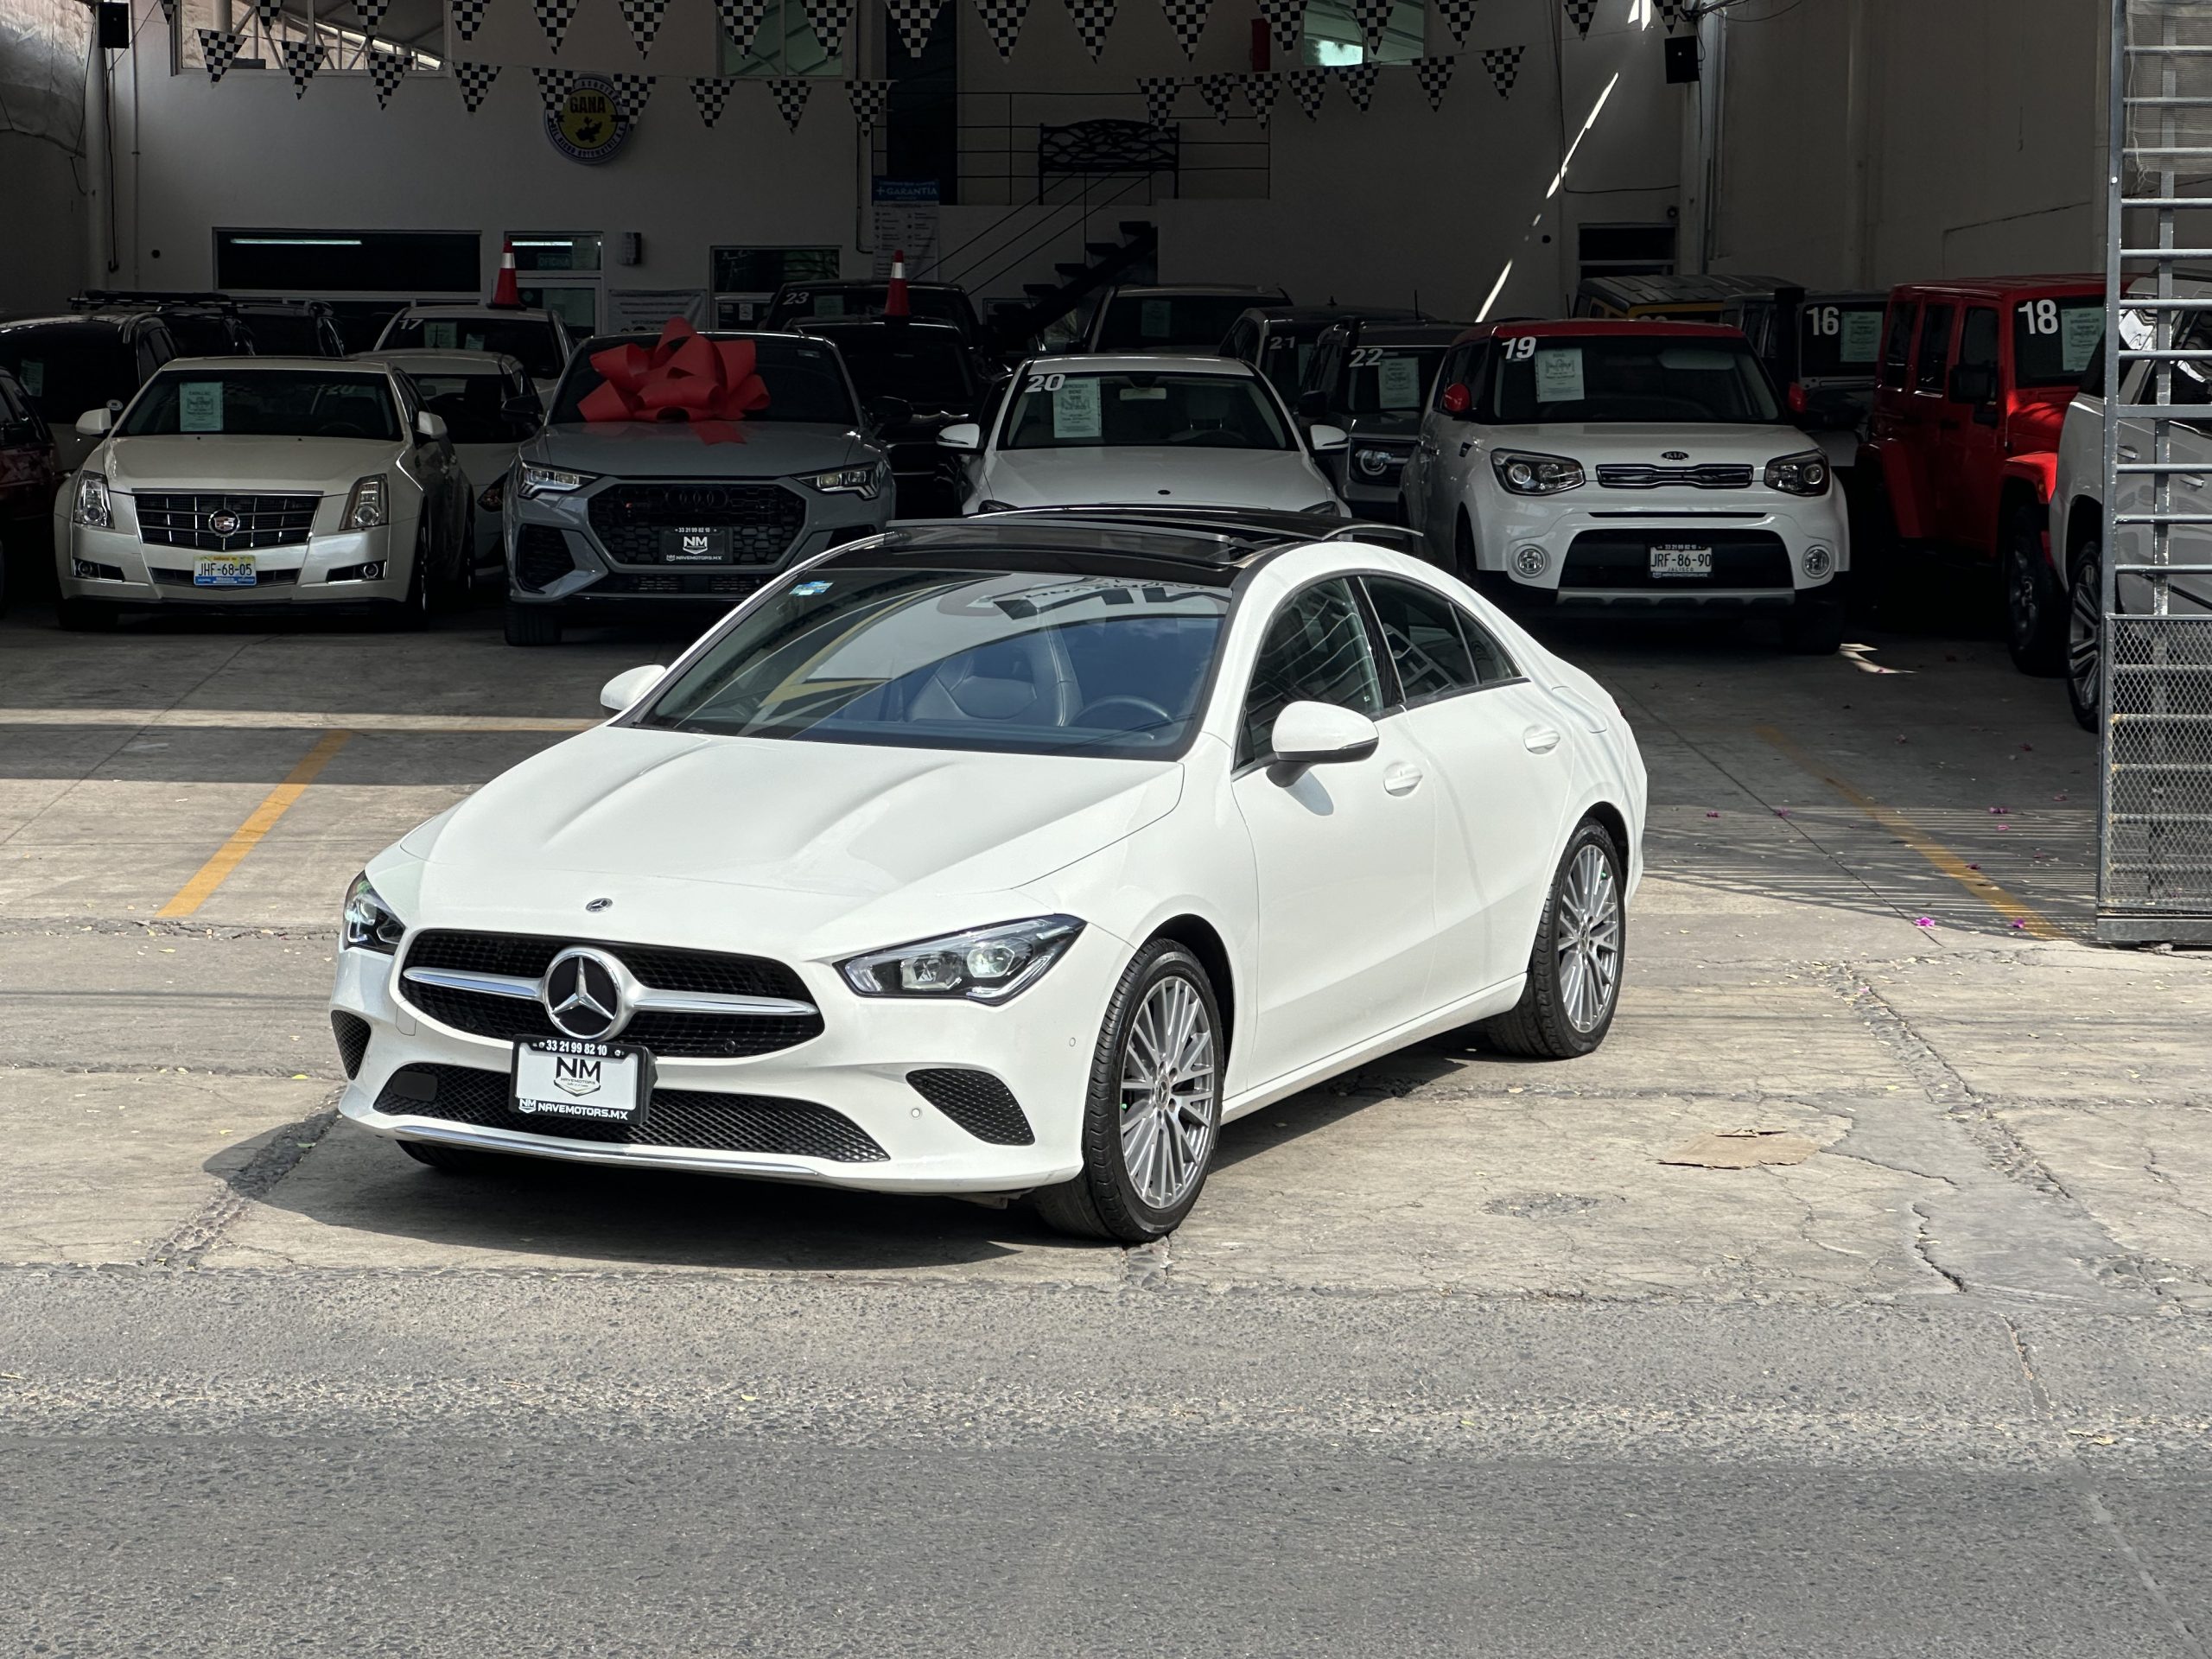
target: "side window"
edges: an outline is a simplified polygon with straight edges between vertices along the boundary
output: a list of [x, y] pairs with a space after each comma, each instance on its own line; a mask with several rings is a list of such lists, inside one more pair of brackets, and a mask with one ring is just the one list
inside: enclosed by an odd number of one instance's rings
[[1915, 359], [1914, 383], [1917, 391], [1940, 391], [1942, 386], [1945, 364], [1950, 344], [1953, 318], [1952, 306], [1930, 304], [1927, 308]]
[[1506, 652], [1484, 626], [1464, 610], [1456, 610], [1456, 617], [1479, 683], [1485, 685], [1522, 678], [1522, 674]]
[[1994, 371], [1999, 365], [1999, 342], [1998, 314], [1993, 308], [1976, 307], [1967, 309], [1961, 332], [1957, 365], [1983, 367]]
[[1458, 621], [1457, 607], [1446, 599], [1412, 583], [1372, 576], [1363, 579], [1408, 706], [1415, 706], [1477, 688], [1483, 681]]
[[1447, 353], [1440, 368], [1431, 395], [1431, 407], [1442, 408], [1441, 400], [1446, 390], [1453, 384], [1465, 383], [1472, 389], [1473, 345], [1456, 346]]
[[1249, 322], [1238, 322], [1231, 331], [1224, 354], [1248, 362], [1257, 361], [1256, 327]]
[[1287, 601], [1270, 624], [1256, 658], [1243, 715], [1237, 759], [1240, 765], [1270, 755], [1273, 725], [1284, 707], [1295, 701], [1319, 701], [1376, 718], [1383, 709], [1381, 683], [1368, 632], [1348, 580], [1333, 578], [1309, 587]]
[[1881, 384], [1887, 388], [1902, 389], [1906, 385], [1911, 340], [1917, 307], [1913, 302], [1899, 302], [1891, 306], [1882, 360]]

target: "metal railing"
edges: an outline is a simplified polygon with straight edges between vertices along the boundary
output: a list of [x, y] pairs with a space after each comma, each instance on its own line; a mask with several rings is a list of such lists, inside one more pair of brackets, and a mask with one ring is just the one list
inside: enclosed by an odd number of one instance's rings
[[[1039, 172], [1039, 130], [1094, 118], [1147, 118], [1142, 98], [1132, 91], [964, 92], [958, 96], [957, 143], [961, 201], [970, 206], [1061, 205], [1081, 198], [1084, 180]], [[1145, 171], [1141, 194], [1132, 193], [1126, 200], [1144, 205], [1172, 198], [1266, 199], [1270, 194], [1272, 152], [1269, 131], [1240, 102], [1225, 124], [1203, 106], [1195, 88], [1179, 88], [1177, 114], [1170, 121], [1179, 132], [1179, 156], [1174, 168]]]

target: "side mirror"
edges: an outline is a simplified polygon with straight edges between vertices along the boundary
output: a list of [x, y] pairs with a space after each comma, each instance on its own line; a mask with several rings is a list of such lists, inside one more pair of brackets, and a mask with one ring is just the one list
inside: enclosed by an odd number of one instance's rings
[[1361, 760], [1374, 753], [1380, 738], [1375, 722], [1355, 711], [1316, 701], [1304, 700], [1290, 702], [1277, 715], [1271, 737], [1274, 757], [1270, 774], [1278, 783], [1288, 785], [1311, 766]]
[[1313, 450], [1317, 453], [1341, 451], [1349, 445], [1349, 435], [1342, 428], [1325, 423], [1315, 423], [1309, 429], [1308, 437]]
[[668, 671], [664, 665], [650, 664], [633, 668], [614, 677], [603, 685], [600, 696], [602, 707], [611, 712], [620, 713], [632, 706], [654, 688]]
[[980, 426], [975, 423], [957, 423], [941, 429], [937, 440], [940, 447], [957, 453], [973, 454], [981, 450], [982, 438]]
[[1466, 417], [1471, 406], [1471, 395], [1470, 388], [1464, 382], [1456, 382], [1445, 388], [1440, 398], [1440, 406], [1446, 414], [1461, 418]]
[[1990, 365], [1960, 364], [1952, 368], [1948, 389], [1949, 400], [1955, 403], [1978, 405], [1993, 402], [1996, 394], [1996, 370]]
[[1300, 392], [1296, 401], [1295, 411], [1298, 416], [1309, 421], [1317, 421], [1325, 418], [1329, 412], [1326, 393], [1318, 389], [1309, 389]]
[[543, 416], [543, 404], [536, 393], [518, 393], [504, 400], [501, 406], [503, 416], [510, 421], [534, 430], [542, 423]]
[[418, 410], [416, 421], [416, 429], [423, 439], [430, 441], [444, 440], [448, 435], [448, 427], [442, 417], [429, 410]]
[[887, 396], [871, 400], [866, 408], [870, 422], [879, 429], [904, 425], [912, 421], [913, 410], [911, 403], [902, 398]]
[[110, 430], [113, 423], [113, 414], [108, 408], [104, 406], [85, 411], [78, 418], [75, 423], [75, 429], [80, 435], [99, 436]]

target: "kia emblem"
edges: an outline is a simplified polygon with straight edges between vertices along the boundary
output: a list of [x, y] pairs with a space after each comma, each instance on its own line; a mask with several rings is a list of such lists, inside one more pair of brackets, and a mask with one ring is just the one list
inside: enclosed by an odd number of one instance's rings
[[1671, 461], [1684, 461], [1689, 459], [1689, 453], [1678, 450], [1669, 450], [1662, 453], [1661, 459]]

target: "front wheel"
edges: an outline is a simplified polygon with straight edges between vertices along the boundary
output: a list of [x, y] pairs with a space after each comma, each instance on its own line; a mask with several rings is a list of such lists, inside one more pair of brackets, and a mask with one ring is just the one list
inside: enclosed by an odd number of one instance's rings
[[2065, 677], [2069, 705], [2075, 721], [2087, 732], [2099, 730], [2103, 622], [2101, 547], [2092, 540], [2077, 551], [2069, 583], [2066, 610]]
[[2016, 666], [2022, 672], [2044, 677], [2061, 672], [2066, 664], [2069, 628], [2068, 603], [2060, 593], [2044, 548], [2045, 531], [2042, 514], [2023, 503], [2008, 516], [2003, 554], [2007, 648]]
[[1073, 1179], [1036, 1193], [1033, 1203], [1043, 1220], [1062, 1233], [1136, 1243], [1150, 1243], [1171, 1232], [1188, 1215], [1204, 1185], [1218, 1137], [1223, 1041], [1218, 1004], [1204, 966], [1180, 944], [1162, 939], [1146, 947], [1128, 966], [1109, 1001], [1096, 1046], [1085, 1102], [1082, 1140], [1084, 1167]]
[[505, 606], [504, 632], [505, 642], [512, 646], [526, 647], [556, 645], [561, 643], [564, 631], [561, 610], [556, 606], [520, 604], [511, 597]]
[[1492, 1046], [1509, 1053], [1534, 1058], [1567, 1058], [1591, 1053], [1605, 1040], [1616, 1009], [1624, 962], [1625, 929], [1621, 854], [1603, 826], [1585, 819], [1567, 844], [1541, 920], [1522, 998], [1513, 1009], [1484, 1023], [1480, 1033]]
[[1843, 601], [1836, 594], [1824, 590], [1809, 590], [1797, 595], [1783, 620], [1782, 630], [1784, 648], [1795, 655], [1831, 655], [1839, 651], [1843, 641], [1846, 615]]

